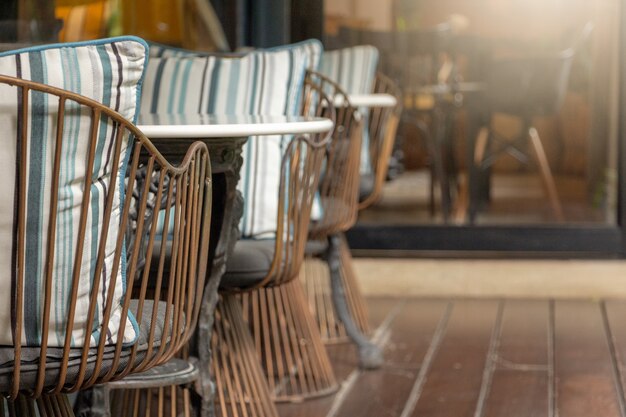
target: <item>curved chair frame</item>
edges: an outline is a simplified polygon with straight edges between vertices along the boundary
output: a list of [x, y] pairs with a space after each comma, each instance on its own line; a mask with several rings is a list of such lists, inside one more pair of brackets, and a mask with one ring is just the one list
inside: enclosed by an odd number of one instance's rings
[[[371, 192], [366, 196], [360, 196], [358, 209], [363, 210], [380, 200], [383, 186], [387, 178], [387, 173], [395, 142], [398, 126], [403, 108], [400, 88], [393, 80], [382, 73], [378, 71], [375, 82], [373, 92], [377, 94], [390, 94], [396, 98], [396, 105], [392, 107], [371, 107], [370, 112], [369, 124], [370, 142], [369, 147], [370, 163], [373, 168], [374, 182]], [[346, 296], [347, 308], [357, 327], [362, 333], [366, 334], [370, 332], [365, 301], [359, 289], [347, 240], [342, 236], [338, 243], [340, 247], [339, 254], [341, 267], [340, 271]], [[322, 333], [326, 342], [336, 342], [344, 340], [347, 335], [341, 321], [337, 321], [332, 317], [328, 317], [328, 324]]]
[[385, 182], [390, 160], [393, 150], [398, 126], [402, 111], [402, 102], [401, 91], [397, 84], [390, 78], [383, 74], [378, 72], [376, 76], [373, 93], [377, 93], [393, 95], [396, 99], [396, 106], [392, 107], [373, 107], [370, 111], [369, 126], [370, 140], [369, 149], [370, 161], [374, 171], [374, 186], [371, 193], [365, 198], [362, 198], [357, 209], [362, 210], [370, 206], [379, 200], [384, 182]]
[[[354, 225], [356, 221], [358, 193], [359, 187], [359, 167], [362, 138], [361, 132], [362, 118], [357, 109], [351, 105], [348, 95], [333, 81], [320, 73], [309, 71], [304, 83], [311, 92], [318, 90], [323, 92], [333, 100], [336, 113], [336, 127], [333, 131], [332, 138], [327, 150], [326, 163], [320, 184], [319, 191], [323, 212], [322, 216], [311, 224], [309, 236], [314, 239], [324, 238], [331, 234], [347, 230]], [[316, 104], [318, 113], [326, 104], [319, 99]], [[306, 115], [307, 108], [302, 110]]]
[[[307, 258], [302, 275], [312, 312], [316, 318], [320, 333], [325, 343], [345, 342], [348, 336], [359, 346], [361, 365], [366, 368], [376, 367], [381, 363], [382, 355], [378, 348], [369, 342], [363, 335], [370, 333], [365, 302], [359, 290], [347, 241], [343, 235], [337, 234], [329, 237], [329, 247], [321, 260], [314, 257]], [[399, 89], [393, 81], [379, 72], [374, 85], [374, 93], [392, 94], [398, 100], [395, 107], [374, 107], [370, 109], [369, 128], [370, 138], [369, 149], [370, 163], [374, 171], [374, 183], [371, 192], [359, 202], [359, 209], [365, 208], [376, 202], [380, 195], [385, 181], [402, 107]]]
[[[283, 308], [291, 313], [277, 318], [279, 305], [268, 300], [283, 299], [282, 294], [298, 282], [292, 282], [297, 275], [303, 260], [309, 223], [310, 210], [318, 185], [319, 175], [328, 143], [328, 137], [316, 137], [312, 139], [302, 136], [291, 139], [282, 160], [279, 195], [278, 226], [273, 262], [265, 278], [258, 285], [239, 290], [244, 307], [242, 314], [240, 301], [230, 289], [222, 292], [222, 298], [217, 308], [212, 341], [212, 369], [216, 385], [216, 399], [218, 414], [223, 416], [250, 415], [277, 416], [271, 393], [276, 391], [273, 369], [278, 369], [281, 377], [285, 368], [278, 352], [276, 358], [264, 347], [293, 337], [295, 329], [314, 328], [310, 318], [301, 314], [306, 308], [291, 310], [287, 305]], [[323, 374], [330, 375], [330, 386], [333, 391], [336, 386], [329, 359], [315, 360], [309, 369], [320, 369]], [[318, 335], [318, 342], [311, 349], [324, 350]], [[273, 326], [280, 320], [287, 324], [279, 330]]]
[[[332, 133], [292, 138], [282, 161], [278, 211], [278, 226], [273, 262], [264, 279], [253, 287], [222, 291], [222, 301], [218, 306], [212, 343], [216, 346], [220, 338], [229, 348], [213, 349], [212, 369], [217, 386], [216, 399], [218, 414], [223, 416], [250, 415], [277, 416], [272, 400], [300, 400], [305, 397], [335, 392], [337, 385], [330, 363], [305, 303], [299, 283], [292, 280], [297, 277], [302, 264], [310, 222], [310, 209], [320, 185], [320, 173], [332, 143]], [[335, 119], [335, 108], [320, 86], [305, 81], [301, 114]], [[289, 381], [282, 392], [278, 387], [285, 376]], [[241, 292], [241, 302], [233, 296]], [[307, 340], [306, 346], [299, 346], [301, 340]], [[285, 325], [275, 327], [280, 321]], [[285, 361], [286, 354], [290, 361]]]
[[279, 185], [276, 242], [272, 264], [265, 278], [249, 290], [272, 286], [278, 286], [290, 281], [297, 277], [303, 260], [306, 243], [305, 237], [309, 229], [311, 209], [318, 185], [320, 171], [329, 139], [324, 137], [322, 140], [310, 139], [304, 135], [292, 139], [286, 149], [281, 162], [281, 176]]
[[[135, 316], [138, 323], [149, 322], [138, 331], [145, 335], [145, 345], [125, 346], [120, 336], [115, 345], [107, 345], [104, 336], [93, 346], [88, 331], [81, 348], [71, 347], [71, 336], [74, 325], [82, 249], [76, 251], [69, 302], [70, 306], [60, 367], [50, 369], [51, 362], [47, 359], [50, 309], [55, 247], [55, 223], [57, 216], [57, 192], [51, 192], [47, 249], [44, 256], [46, 260], [41, 331], [42, 336], [35, 382], [30, 386], [22, 377], [21, 360], [24, 343], [22, 339], [24, 291], [26, 253], [23, 244], [17, 244], [17, 274], [14, 294], [15, 318], [12, 324], [14, 339], [14, 365], [11, 390], [2, 394], [10, 400], [25, 396], [37, 398], [81, 390], [97, 384], [122, 378], [129, 373], [144, 371], [169, 359], [189, 340], [196, 326], [206, 275], [210, 225], [211, 193], [210, 163], [206, 146], [199, 142], [192, 144], [180, 166], [172, 166], [134, 125], [118, 113], [96, 101], [65, 90], [29, 81], [0, 75], [0, 83], [16, 87], [21, 97], [20, 115], [23, 126], [28, 126], [30, 93], [45, 94], [50, 102], [58, 100], [58, 112], [51, 116], [56, 119], [54, 163], [51, 190], [58, 189], [64, 128], [72, 117], [89, 114], [90, 130], [86, 163], [88, 173], [93, 170], [95, 150], [99, 128], [104, 124], [112, 127], [113, 159], [111, 178], [117, 178], [123, 142], [128, 141], [129, 160], [126, 175], [125, 194], [137, 198], [125, 198], [120, 209], [121, 220], [116, 240], [113, 265], [102, 322], [106, 329], [111, 316], [115, 277], [126, 261], [126, 285], [128, 292], [123, 299], [119, 334], [122, 335], [133, 297], [136, 304]], [[170, 234], [173, 254], [168, 274], [164, 273], [165, 259], [161, 258], [155, 272], [151, 260], [154, 254], [158, 223], [151, 221], [152, 215], [167, 206], [165, 224], [169, 225], [169, 215], [173, 213], [173, 230], [165, 229]], [[21, 147], [19, 151], [17, 220], [18, 242], [24, 239], [26, 223], [26, 159], [29, 143], [28, 129], [20, 129]], [[102, 230], [92, 288], [97, 289], [103, 273], [104, 245], [111, 223], [111, 214], [115, 192], [106, 193]], [[84, 182], [78, 232], [81, 242], [85, 234], [90, 196], [91, 175]], [[67, 378], [71, 351], [75, 355], [80, 351], [80, 361], [76, 378]], [[85, 328], [91, 328], [94, 321], [98, 291], [90, 292], [89, 316]], [[149, 279], [157, 279], [154, 294], [147, 291]], [[55, 372], [53, 385], [45, 382], [48, 372]], [[162, 324], [156, 316], [163, 308], [167, 319]], [[156, 330], [160, 325], [162, 332], [160, 344], [156, 344]], [[140, 170], [145, 178], [153, 178], [157, 181], [140, 181]], [[105, 352], [111, 362], [103, 369]], [[132, 217], [133, 212], [146, 215]], [[161, 254], [165, 249], [163, 240]]]

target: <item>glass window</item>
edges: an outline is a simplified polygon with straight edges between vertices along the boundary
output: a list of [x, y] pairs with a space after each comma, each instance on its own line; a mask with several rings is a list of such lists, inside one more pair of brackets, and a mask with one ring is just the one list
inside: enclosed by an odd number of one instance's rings
[[[585, 1], [581, 0], [475, 0], [470, 2], [457, 0], [326, 0], [325, 5], [327, 46], [339, 47], [362, 43], [376, 44], [381, 51], [380, 69], [395, 79], [402, 87], [405, 107], [389, 180], [384, 186], [382, 200], [359, 214], [360, 225], [438, 224], [519, 225], [573, 224], [607, 226], [617, 223], [617, 155], [619, 27], [620, 4], [618, 0]], [[428, 129], [418, 129], [420, 123]]]

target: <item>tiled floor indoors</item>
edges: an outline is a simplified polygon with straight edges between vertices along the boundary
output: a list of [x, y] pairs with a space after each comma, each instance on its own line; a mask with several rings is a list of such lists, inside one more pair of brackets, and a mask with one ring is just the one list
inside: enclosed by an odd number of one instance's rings
[[[492, 200], [490, 205], [480, 212], [476, 220], [476, 224], [533, 224], [554, 223], [555, 219], [542, 185], [540, 176], [533, 170], [519, 173], [500, 173], [492, 177]], [[443, 220], [438, 209], [433, 217], [429, 210], [429, 175], [426, 170], [408, 171], [392, 181], [385, 183], [381, 200], [374, 205], [359, 213], [359, 223], [364, 224], [441, 224]], [[616, 189], [611, 186], [596, 187], [593, 192], [594, 198], [590, 200], [589, 195], [590, 191], [585, 179], [569, 176], [557, 175], [555, 179], [558, 192], [564, 210], [565, 222], [575, 224], [612, 224], [615, 220], [614, 196], [612, 191], [609, 200], [614, 202], [607, 208], [602, 206], [601, 201], [602, 192]], [[440, 195], [437, 187], [436, 198]]]
[[329, 347], [337, 378], [341, 380], [340, 390], [334, 395], [295, 404], [281, 404], [278, 411], [282, 417], [351, 417], [355, 416], [390, 417], [518, 417], [546, 416], [551, 417], [602, 417], [625, 416], [626, 336], [626, 302], [610, 299], [581, 300], [473, 299], [449, 298], [368, 298], [369, 313], [374, 329], [373, 338], [384, 347], [385, 362], [380, 370], [363, 372], [356, 369], [353, 348], [344, 344]]

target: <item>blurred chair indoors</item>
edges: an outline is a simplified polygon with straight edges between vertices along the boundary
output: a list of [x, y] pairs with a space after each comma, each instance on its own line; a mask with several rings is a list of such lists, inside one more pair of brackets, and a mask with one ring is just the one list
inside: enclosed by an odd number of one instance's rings
[[[532, 148], [555, 220], [561, 222], [565, 221], [562, 205], [544, 147], [534, 122], [537, 117], [555, 116], [560, 110], [566, 95], [571, 68], [577, 49], [583, 45], [591, 34], [594, 26], [589, 22], [583, 29], [566, 49], [553, 53], [545, 53], [540, 56], [516, 56], [512, 58], [494, 58], [489, 65], [480, 111], [484, 111], [482, 127], [475, 141], [474, 156], [474, 163], [471, 167], [469, 190], [470, 199], [468, 211], [469, 222], [473, 222], [481, 205], [486, 204], [491, 197], [488, 182], [489, 171], [500, 155], [507, 153], [524, 164], [529, 164], [528, 145]], [[522, 120], [518, 136], [510, 140], [496, 133], [491, 126], [492, 116], [497, 113], [511, 115]]]

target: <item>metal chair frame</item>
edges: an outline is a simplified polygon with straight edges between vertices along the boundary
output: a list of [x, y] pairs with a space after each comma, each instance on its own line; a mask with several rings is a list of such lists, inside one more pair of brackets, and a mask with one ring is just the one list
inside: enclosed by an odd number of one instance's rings
[[[311, 257], [307, 258], [306, 267], [301, 273], [307, 292], [310, 306], [316, 319], [324, 342], [328, 343], [343, 342], [348, 337], [358, 345], [361, 366], [365, 368], [374, 368], [380, 365], [382, 358], [380, 349], [367, 340], [364, 335], [370, 333], [365, 302], [360, 292], [352, 265], [350, 250], [342, 233], [353, 224], [345, 228], [338, 227], [329, 234], [329, 248], [322, 258]], [[371, 109], [368, 127], [370, 135], [369, 152], [371, 165], [374, 170], [374, 187], [371, 193], [359, 202], [358, 209], [365, 208], [372, 204], [380, 197], [393, 147], [400, 115], [402, 110], [399, 90], [393, 81], [382, 74], [378, 72], [374, 88], [375, 93], [393, 94], [397, 99], [397, 105], [391, 108], [375, 107]], [[353, 215], [357, 214], [356, 206], [353, 211]], [[345, 126], [350, 127], [349, 121]], [[358, 166], [356, 170], [358, 176]]]
[[[189, 339], [196, 326], [206, 273], [210, 226], [211, 192], [210, 164], [206, 146], [200, 142], [192, 144], [180, 166], [170, 165], [148, 139], [130, 122], [113, 110], [93, 100], [68, 91], [26, 80], [0, 75], [0, 83], [15, 87], [21, 98], [19, 135], [21, 147], [18, 151], [17, 221], [18, 241], [16, 252], [17, 269], [14, 292], [15, 318], [12, 324], [15, 360], [10, 391], [2, 393], [14, 415], [33, 415], [35, 407], [44, 415], [73, 415], [64, 394], [122, 378], [131, 373], [145, 371], [170, 359]], [[102, 324], [106, 329], [111, 318], [113, 294], [117, 273], [122, 266], [122, 256], [126, 253], [127, 294], [123, 299], [119, 335], [123, 333], [132, 298], [136, 299], [137, 309], [134, 313], [138, 323], [150, 314], [151, 326], [139, 330], [147, 334], [147, 346], [140, 351], [137, 343], [125, 347], [121, 336], [115, 345], [106, 345], [106, 338], [102, 336], [96, 345], [92, 345], [88, 331], [81, 348], [73, 348], [70, 344], [75, 320], [77, 293], [83, 255], [81, 247], [77, 248], [72, 276], [67, 323], [60, 368], [50, 369], [51, 362], [47, 357], [52, 280], [55, 261], [55, 241], [59, 179], [64, 131], [71, 117], [89, 115], [90, 129], [86, 159], [87, 172], [92, 172], [99, 128], [105, 124], [113, 129], [113, 158], [111, 178], [117, 178], [123, 141], [128, 140], [129, 159], [125, 187], [127, 197], [120, 208], [121, 216]], [[41, 327], [42, 340], [35, 383], [27, 386], [23, 379], [21, 367], [23, 315], [26, 252], [23, 243], [26, 225], [26, 160], [29, 144], [28, 120], [32, 94], [45, 94], [50, 103], [57, 101], [59, 110], [49, 116], [55, 119], [55, 147], [48, 219], [45, 273]], [[164, 273], [164, 258], [160, 259], [156, 272], [151, 262], [154, 251], [157, 222], [150, 222], [149, 216], [134, 216], [130, 213], [156, 213], [162, 208], [168, 208], [165, 221], [168, 226], [170, 213], [174, 215], [174, 227], [171, 231], [173, 254], [168, 274]], [[97, 291], [103, 272], [104, 248], [111, 224], [111, 215], [115, 192], [109, 190], [106, 194], [102, 229], [91, 294], [86, 329], [91, 328], [95, 318]], [[84, 239], [90, 200], [91, 175], [84, 182], [78, 231], [79, 241]], [[72, 349], [81, 349], [78, 375], [73, 379], [68, 379], [69, 356]], [[113, 358], [109, 371], [103, 369], [105, 350]], [[148, 280], [155, 277], [158, 284], [153, 294], [147, 291]], [[165, 323], [159, 323], [157, 316], [159, 305], [165, 309]], [[161, 345], [155, 345], [156, 328], [162, 326]], [[55, 383], [46, 385], [45, 378], [49, 372], [55, 372]], [[138, 180], [141, 169], [147, 178], [157, 178], [156, 182]], [[153, 301], [153, 308], [148, 312], [146, 301]], [[160, 248], [164, 254], [165, 239]]]
[[378, 72], [375, 80], [373, 92], [381, 94], [389, 94], [395, 97], [397, 102], [396, 106], [392, 107], [373, 107], [370, 109], [369, 126], [370, 140], [369, 149], [370, 161], [374, 171], [375, 180], [373, 190], [366, 198], [362, 199], [359, 203], [358, 209], [362, 210], [372, 205], [380, 199], [383, 186], [386, 178], [390, 160], [394, 147], [398, 126], [403, 109], [400, 89], [396, 83], [389, 77], [382, 73]]
[[[276, 240], [273, 260], [265, 278], [254, 286], [243, 289], [222, 289], [222, 298], [217, 308], [212, 342], [213, 346], [211, 367], [216, 383], [216, 410], [218, 415], [227, 416], [245, 415], [256, 416], [278, 416], [272, 400], [302, 400], [301, 388], [305, 389], [305, 396], [312, 389], [314, 395], [333, 392], [337, 387], [330, 363], [306, 306], [298, 296], [302, 291], [293, 280], [297, 277], [303, 261], [313, 201], [320, 182], [320, 173], [325, 156], [332, 145], [330, 133], [294, 137], [288, 145], [282, 160], [278, 203]], [[304, 114], [335, 119], [335, 109], [323, 91], [305, 81], [302, 105]], [[279, 393], [280, 379], [290, 374], [291, 380], [305, 381], [297, 388], [291, 387], [285, 395]], [[314, 370], [310, 375], [300, 365], [298, 377], [293, 377], [294, 362], [305, 363], [306, 370]], [[283, 352], [295, 359], [285, 366]], [[302, 338], [313, 341], [301, 347], [297, 341]], [[286, 325], [277, 326], [279, 321]]]

